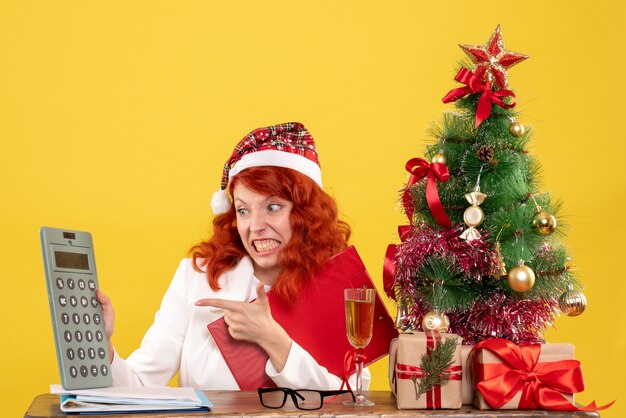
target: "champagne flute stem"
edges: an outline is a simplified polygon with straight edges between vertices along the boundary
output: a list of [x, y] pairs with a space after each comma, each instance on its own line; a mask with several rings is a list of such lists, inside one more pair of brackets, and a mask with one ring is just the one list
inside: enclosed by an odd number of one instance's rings
[[362, 358], [357, 358], [356, 365], [356, 397], [361, 396], [362, 392], [362, 379], [363, 363]]

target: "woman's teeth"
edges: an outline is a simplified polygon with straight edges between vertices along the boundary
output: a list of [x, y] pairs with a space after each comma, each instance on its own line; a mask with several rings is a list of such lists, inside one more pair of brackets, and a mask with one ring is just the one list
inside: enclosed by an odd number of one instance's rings
[[267, 240], [261, 240], [255, 241], [253, 242], [255, 247], [256, 251], [260, 253], [267, 252], [272, 250], [279, 246], [279, 242], [275, 240], [271, 239]]

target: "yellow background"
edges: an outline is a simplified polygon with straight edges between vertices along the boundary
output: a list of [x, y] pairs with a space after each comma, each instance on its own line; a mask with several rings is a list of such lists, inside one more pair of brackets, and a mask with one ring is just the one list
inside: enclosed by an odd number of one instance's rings
[[[547, 336], [550, 342], [572, 342], [584, 367], [587, 389], [578, 401], [622, 399], [602, 416], [615, 417], [626, 414], [623, 386], [626, 379], [624, 257], [626, 187], [624, 172], [624, 33], [626, 6], [618, 0], [575, 3], [570, 1], [476, 2], [430, 1], [182, 1], [0, 1], [0, 317], [2, 321], [0, 416], [22, 416], [33, 397], [59, 382], [37, 230], [43, 225], [92, 231], [102, 289], [112, 297], [117, 313], [115, 344], [124, 356], [138, 346], [178, 263], [191, 245], [206, 235], [211, 221], [209, 198], [219, 185], [222, 166], [235, 144], [249, 129], [295, 119], [304, 123], [318, 141], [326, 189], [337, 198], [343, 216], [354, 228], [353, 240], [380, 289], [383, 254], [388, 243], [396, 241], [396, 226], [405, 221], [397, 206], [398, 191], [407, 179], [403, 164], [411, 157], [422, 156], [429, 126], [441, 118], [443, 94], [458, 85], [452, 80], [463, 55], [457, 43], [484, 44], [500, 22], [506, 48], [532, 56], [510, 71], [510, 85], [517, 93], [520, 121], [536, 129], [531, 150], [544, 165], [544, 188], [565, 201], [566, 220], [572, 227], [568, 241], [590, 305], [580, 318], [559, 318]], [[373, 389], [387, 389], [385, 360], [375, 364]]]

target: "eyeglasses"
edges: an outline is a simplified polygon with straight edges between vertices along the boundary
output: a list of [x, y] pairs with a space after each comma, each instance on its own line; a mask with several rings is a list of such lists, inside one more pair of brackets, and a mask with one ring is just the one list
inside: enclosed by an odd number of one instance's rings
[[[268, 408], [278, 409], [284, 406], [288, 395], [290, 396], [296, 408], [303, 410], [314, 410], [322, 408], [324, 404], [324, 398], [330, 396], [337, 396], [346, 393], [350, 393], [354, 401], [354, 394], [349, 390], [321, 391], [316, 390], [300, 389], [295, 390], [282, 387], [269, 387], [265, 388], [258, 388], [258, 392], [260, 399], [261, 405]], [[334, 398], [326, 402], [327, 403], [333, 400]]]

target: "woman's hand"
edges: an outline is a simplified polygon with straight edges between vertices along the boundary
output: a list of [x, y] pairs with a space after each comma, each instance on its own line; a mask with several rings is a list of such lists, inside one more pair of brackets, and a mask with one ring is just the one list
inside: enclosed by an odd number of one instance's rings
[[225, 313], [224, 318], [229, 330], [230, 335], [235, 339], [257, 343], [266, 351], [275, 367], [279, 372], [284, 368], [291, 346], [291, 339], [284, 329], [273, 319], [263, 282], [259, 282], [256, 288], [258, 298], [252, 303], [211, 298], [198, 300], [194, 305], [199, 306], [209, 306], [224, 309]]
[[114, 330], [115, 312], [110, 299], [98, 288], [96, 291], [96, 296], [98, 300], [102, 307], [103, 313], [103, 317], [105, 332], [107, 338], [109, 349], [110, 361], [113, 362], [114, 352], [112, 342], [112, 337]]

